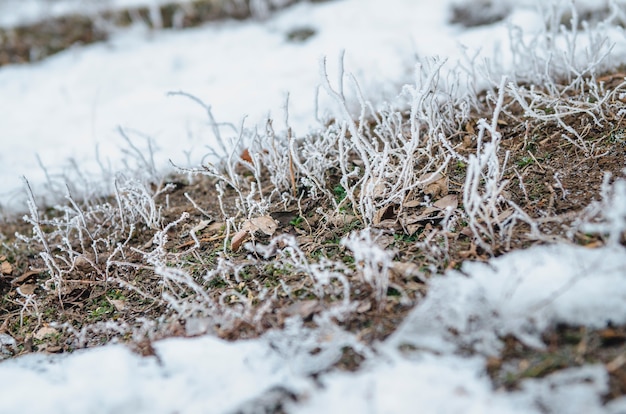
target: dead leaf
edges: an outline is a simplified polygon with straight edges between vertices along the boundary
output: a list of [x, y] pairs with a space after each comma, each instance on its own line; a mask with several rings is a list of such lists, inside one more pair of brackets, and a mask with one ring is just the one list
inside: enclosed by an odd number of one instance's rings
[[358, 219], [353, 215], [342, 212], [337, 212], [337, 213], [331, 216], [329, 221], [335, 226], [338, 227], [343, 227], [352, 223]]
[[373, 198], [378, 199], [382, 198], [385, 196], [386, 192], [386, 187], [384, 183], [379, 183], [374, 186], [372, 193]]
[[444, 178], [442, 174], [438, 173], [426, 173], [417, 178], [421, 185], [418, 185], [419, 188], [423, 188]]
[[80, 271], [85, 272], [92, 270], [93, 268], [91, 264], [92, 263], [88, 258], [83, 255], [77, 256], [74, 262], [75, 267]]
[[[245, 148], [241, 153], [240, 155], [240, 159], [250, 164], [254, 164], [253, 159], [250, 153], [249, 149]], [[267, 154], [268, 152], [267, 150], [263, 150], [262, 152], [263, 154]]]
[[248, 163], [252, 164], [252, 158], [250, 154], [248, 149], [247, 148], [243, 150], [240, 156], [240, 158], [244, 161], [248, 162]]
[[196, 225], [192, 228], [191, 228], [189, 232], [194, 234], [198, 233], [208, 227], [213, 221], [214, 220], [210, 219], [208, 220], [202, 220]]
[[447, 210], [445, 209], [449, 208], [453, 210], [457, 209], [458, 205], [458, 198], [456, 194], [450, 194], [433, 203], [433, 206], [438, 208], [442, 210]]
[[225, 223], [223, 222], [213, 222], [206, 227], [206, 231], [212, 233], [220, 232], [224, 229], [225, 225]]
[[52, 346], [47, 346], [47, 349], [46, 347], [45, 352], [50, 353], [59, 353], [63, 351], [63, 347], [60, 345], [53, 345], [55, 346], [50, 345]]
[[357, 313], [364, 313], [370, 310], [372, 306], [371, 301], [362, 301], [358, 306], [356, 310]]
[[393, 262], [390, 269], [393, 274], [403, 279], [408, 279], [415, 278], [425, 283], [426, 279], [425, 274], [420, 270], [419, 266], [414, 263], [408, 262]]
[[390, 246], [395, 242], [395, 239], [393, 235], [387, 234], [382, 234], [378, 236], [377, 236], [374, 241], [375, 245], [379, 247], [384, 250], [388, 248]]
[[285, 309], [285, 314], [291, 316], [298, 315], [304, 319], [308, 318], [315, 313], [320, 312], [322, 308], [318, 300], [306, 300], [294, 303]]
[[591, 249], [602, 247], [605, 244], [601, 241], [597, 240], [584, 245], [584, 247]]
[[424, 202], [423, 200], [415, 199], [414, 200], [408, 201], [403, 203], [403, 207], [408, 208], [412, 208], [417, 207], [423, 204]]
[[[431, 206], [426, 208], [419, 214], [412, 214], [407, 216], [404, 221], [406, 225], [417, 223], [439, 218], [443, 218], [443, 215], [439, 209]], [[433, 215], [433, 213], [440, 213], [437, 215]]]
[[278, 228], [278, 224], [271, 216], [267, 215], [246, 220], [242, 225], [241, 228], [233, 237], [231, 241], [231, 250], [234, 252], [238, 251], [242, 244], [248, 237], [253, 235], [257, 232], [260, 232], [268, 236], [272, 236]]
[[238, 251], [244, 241], [249, 237], [249, 233], [248, 230], [243, 229], [239, 231], [232, 237], [231, 244], [231, 250], [234, 252]]
[[423, 190], [425, 194], [430, 196], [434, 198], [440, 196], [444, 196], [448, 194], [448, 182], [446, 177], [442, 180], [431, 184], [427, 186]]
[[422, 224], [416, 228], [411, 228], [411, 225], [424, 222], [443, 219], [446, 216], [444, 211], [448, 208], [455, 210], [458, 206], [458, 200], [457, 195], [451, 194], [453, 195], [448, 195], [437, 201], [431, 206], [427, 207], [418, 214], [411, 214], [404, 217], [403, 218], [402, 222], [407, 230], [412, 234], [420, 228]]
[[41, 340], [42, 340], [47, 336], [53, 336], [58, 334], [60, 332], [54, 328], [47, 326], [45, 326], [41, 328], [32, 336], [36, 339]]
[[615, 358], [611, 361], [609, 363], [605, 364], [606, 369], [609, 373], [613, 373], [619, 370], [622, 366], [626, 364], [626, 354], [621, 353], [623, 354], [620, 354]]
[[24, 284], [17, 288], [18, 292], [22, 294], [23, 295], [28, 296], [34, 294], [35, 288], [36, 290], [36, 285], [34, 284]]
[[10, 262], [4, 261], [0, 264], [0, 272], [5, 275], [10, 275], [13, 271], [13, 267]]
[[513, 209], [507, 209], [499, 214], [497, 217], [497, 222], [500, 223], [501, 223], [513, 214]]
[[622, 331], [616, 329], [610, 328], [606, 328], [598, 332], [602, 342], [605, 346], [608, 345], [617, 345], [626, 342], [626, 333]]
[[462, 251], [459, 252], [459, 256], [464, 259], [468, 259], [485, 262], [488, 258], [484, 255], [480, 254], [477, 249], [477, 245], [472, 241], [468, 250]]
[[264, 216], [256, 217], [246, 221], [242, 226], [242, 230], [248, 230], [252, 234], [258, 231], [263, 233], [268, 236], [272, 236], [278, 228], [278, 224], [271, 216], [268, 215]]
[[400, 231], [402, 228], [400, 224], [397, 219], [391, 219], [387, 220], [382, 221], [377, 225], [375, 227], [380, 229], [384, 229], [396, 231]]
[[468, 227], [464, 227], [460, 232], [460, 234], [470, 238], [473, 237], [473, 230], [470, 228], [472, 227], [466, 226]]
[[292, 225], [291, 223], [297, 218], [299, 217], [299, 212], [298, 208], [293, 210], [281, 211], [272, 212], [271, 217], [278, 222], [280, 227], [287, 227]]
[[115, 309], [119, 312], [123, 311], [126, 307], [126, 301], [124, 300], [115, 299], [111, 299], [107, 297], [108, 302], [115, 307]]
[[421, 183], [420, 188], [422, 188], [424, 193], [434, 198], [440, 196], [444, 196], [448, 194], [448, 178], [440, 173], [428, 173], [423, 175], [418, 179]]
[[395, 213], [396, 205], [390, 204], [378, 210], [375, 215], [373, 219], [373, 224], [376, 226], [382, 222], [386, 220], [393, 220], [397, 218]]
[[406, 225], [406, 228], [409, 235], [411, 236], [418, 232], [420, 229], [424, 227], [425, 226], [421, 223], [412, 223], [414, 224], [410, 224]]

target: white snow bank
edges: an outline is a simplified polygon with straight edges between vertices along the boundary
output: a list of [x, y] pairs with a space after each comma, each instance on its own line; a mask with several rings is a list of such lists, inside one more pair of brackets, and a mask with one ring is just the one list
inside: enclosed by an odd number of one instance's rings
[[298, 378], [290, 372], [289, 365], [262, 341], [240, 341], [232, 344], [215, 338], [205, 337], [190, 339], [167, 339], [154, 344], [158, 357], [144, 357], [131, 353], [125, 346], [113, 345], [59, 357], [32, 355], [4, 362], [0, 366], [0, 412], [5, 413], [164, 413], [220, 413], [232, 411], [249, 399], [263, 395], [273, 387], [288, 385], [295, 390], [310, 381], [305, 378]]
[[[559, 322], [601, 328], [611, 322], [617, 324], [626, 323], [626, 251], [621, 245], [596, 249], [565, 245], [536, 246], [527, 250], [513, 252], [485, 263], [463, 263], [462, 272], [451, 272], [445, 276], [431, 280], [428, 298], [410, 314], [390, 341], [399, 345], [403, 343], [440, 352], [452, 352], [461, 347], [469, 347], [483, 354], [496, 354], [500, 348], [499, 338], [511, 333], [531, 346], [541, 347], [540, 336], [545, 329]], [[450, 330], [456, 331], [459, 335], [453, 335]]]
[[321, 378], [323, 388], [300, 407], [294, 407], [293, 413], [337, 413], [341, 412], [368, 413], [407, 413], [411, 412], [428, 413], [528, 413], [528, 406], [522, 406], [516, 409], [502, 397], [492, 391], [489, 379], [483, 373], [484, 361], [479, 358], [441, 357], [430, 354], [426, 354], [414, 359], [408, 359], [396, 356], [390, 360], [380, 360], [356, 373], [334, 373]]
[[[617, 412], [602, 406], [601, 395], [608, 391], [608, 377], [603, 367], [599, 365], [568, 369], [541, 379], [526, 380], [522, 382], [521, 390], [509, 393], [503, 390], [493, 390], [488, 377], [484, 371], [485, 361], [480, 358], [464, 358], [452, 356], [439, 356], [426, 354], [413, 359], [397, 357], [389, 361], [379, 361], [374, 365], [354, 374], [344, 373], [334, 373], [322, 378], [323, 389], [300, 406], [291, 406], [294, 413], [335, 413], [348, 412], [371, 413], [422, 413], [426, 414], [449, 413], [487, 414], [532, 413], [588, 413]], [[613, 407], [623, 403], [615, 401]]]

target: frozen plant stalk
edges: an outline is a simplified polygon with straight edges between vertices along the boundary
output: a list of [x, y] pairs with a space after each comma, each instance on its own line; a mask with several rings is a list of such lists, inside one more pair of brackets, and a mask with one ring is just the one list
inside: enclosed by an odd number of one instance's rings
[[616, 180], [612, 187], [609, 183], [610, 174], [606, 174], [603, 181], [601, 195], [602, 193], [602, 202], [593, 206], [591, 215], [597, 215], [604, 219], [602, 222], [583, 224], [582, 229], [585, 232], [607, 235], [607, 245], [619, 245], [623, 235], [626, 231], [626, 181], [622, 179]]
[[376, 299], [380, 307], [383, 306], [389, 284], [389, 273], [394, 253], [383, 249], [376, 244], [370, 229], [366, 229], [361, 231], [351, 233], [348, 237], [342, 239], [341, 244], [350, 249], [353, 253], [357, 267], [363, 275], [363, 279], [374, 289]]
[[[479, 245], [488, 252], [492, 252], [492, 245], [495, 240], [494, 225], [499, 224], [499, 205], [502, 200], [502, 193], [509, 181], [502, 180], [507, 157], [501, 167], [498, 157], [498, 153], [501, 136], [497, 129], [497, 122], [503, 103], [506, 78], [503, 77], [500, 84], [498, 98], [490, 125], [483, 119], [478, 121], [479, 131], [477, 139], [477, 155], [469, 155], [466, 178], [463, 189], [463, 202], [469, 226], [473, 233]], [[491, 142], [483, 143], [485, 131], [489, 132]]]

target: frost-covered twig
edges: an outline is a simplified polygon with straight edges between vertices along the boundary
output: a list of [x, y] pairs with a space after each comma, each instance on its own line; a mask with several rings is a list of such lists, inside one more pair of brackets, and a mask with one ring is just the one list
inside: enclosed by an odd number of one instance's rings
[[[494, 226], [500, 224], [499, 216], [501, 212], [500, 204], [504, 201], [502, 193], [508, 184], [508, 180], [503, 180], [505, 165], [500, 166], [499, 150], [501, 135], [497, 129], [497, 121], [503, 105], [506, 78], [502, 78], [494, 112], [492, 118], [491, 124], [487, 124], [486, 120], [482, 119], [478, 122], [479, 131], [477, 139], [477, 150], [476, 155], [469, 155], [466, 178], [463, 189], [463, 202], [468, 221], [468, 225], [472, 231], [479, 245], [488, 252], [492, 252], [492, 246], [496, 239]], [[491, 140], [483, 143], [485, 132], [489, 133]]]
[[598, 234], [606, 238], [607, 245], [619, 245], [624, 239], [626, 232], [626, 180], [622, 179], [618, 179], [611, 185], [610, 183], [611, 175], [607, 173], [604, 177], [601, 189], [602, 200], [598, 203], [594, 203], [587, 208], [586, 215], [587, 219], [581, 226], [581, 230], [588, 233]]
[[341, 244], [345, 246], [353, 252], [356, 265], [363, 277], [364, 281], [372, 287], [377, 301], [380, 308], [384, 306], [389, 284], [389, 274], [395, 252], [383, 249], [375, 244], [376, 237], [371, 230], [365, 230], [358, 232], [353, 232], [341, 241]]

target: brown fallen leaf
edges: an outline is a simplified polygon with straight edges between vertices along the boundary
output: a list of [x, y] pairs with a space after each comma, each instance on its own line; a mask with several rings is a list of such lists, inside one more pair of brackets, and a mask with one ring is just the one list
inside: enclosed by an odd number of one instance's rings
[[305, 300], [303, 301], [297, 302], [291, 305], [285, 309], [285, 314], [291, 316], [298, 315], [304, 319], [308, 318], [315, 313], [322, 311], [322, 307], [318, 300]]
[[248, 162], [248, 163], [252, 164], [252, 158], [250, 154], [248, 148], [244, 149], [240, 155], [240, 158], [244, 161]]
[[206, 227], [205, 231], [211, 233], [221, 232], [225, 227], [225, 223], [223, 222], [213, 222]]
[[40, 328], [33, 336], [35, 339], [42, 340], [47, 336], [53, 336], [59, 333], [57, 329], [47, 326]]
[[584, 245], [584, 247], [591, 249], [602, 247], [605, 244], [601, 241], [599, 240], [595, 240], [597, 241], [594, 241]]
[[390, 268], [392, 274], [400, 278], [405, 279], [410, 279], [414, 278], [420, 281], [425, 283], [427, 280], [426, 275], [420, 270], [419, 266], [414, 263], [410, 262], [393, 262]]
[[373, 220], [373, 224], [376, 226], [382, 222], [386, 220], [395, 220], [397, 217], [395, 212], [396, 210], [396, 204], [390, 204], [378, 210], [375, 214]]
[[356, 310], [357, 313], [364, 313], [370, 310], [372, 307], [371, 301], [367, 300], [360, 302]]
[[93, 265], [92, 267], [93, 260], [91, 260], [91, 258], [85, 256], [85, 255], [81, 255], [75, 258], [74, 264], [77, 270], [84, 272], [88, 271], [93, 270]]
[[379, 182], [379, 183], [375, 185], [372, 191], [373, 195], [372, 193], [373, 198], [378, 199], [383, 198], [385, 195], [387, 190], [385, 184], [381, 182]]
[[599, 331], [599, 335], [604, 346], [617, 345], [626, 342], [626, 333], [623, 331], [611, 328], [607, 328]]
[[268, 236], [272, 236], [278, 228], [278, 224], [271, 216], [267, 215], [246, 220], [242, 225], [241, 228], [233, 237], [231, 241], [231, 250], [234, 252], [238, 251], [244, 241], [258, 232], [262, 233]]
[[294, 209], [290, 210], [271, 212], [271, 216], [274, 220], [278, 222], [278, 225], [282, 228], [286, 227], [291, 226], [293, 221], [299, 217], [299, 209]]
[[34, 284], [24, 284], [17, 288], [17, 289], [20, 294], [27, 296], [34, 294], [34, 292], [37, 286]]
[[106, 298], [109, 303], [114, 306], [117, 311], [119, 312], [123, 311], [126, 307], [126, 301], [124, 300], [115, 299], [111, 299], [107, 297], [108, 298]]
[[336, 227], [343, 227], [352, 223], [357, 220], [357, 217], [353, 215], [345, 213], [346, 212], [338, 212], [336, 213], [331, 215], [329, 218], [330, 223], [334, 225]]
[[469, 238], [473, 237], [473, 235], [474, 235], [472, 230], [471, 227], [467, 226], [468, 227], [464, 227], [460, 232], [460, 234], [465, 236]]
[[63, 350], [63, 346], [59, 345], [50, 345], [45, 348], [47, 349], [43, 350], [47, 353], [61, 353]]
[[513, 214], [513, 208], [502, 211], [497, 217], [497, 222], [498, 224], [502, 223], [509, 217]]
[[440, 173], [426, 173], [417, 178], [420, 183], [419, 188], [423, 188], [442, 179], [443, 177], [444, 176]]
[[10, 262], [4, 261], [1, 263], [0, 264], [0, 273], [2, 273], [4, 275], [10, 275], [13, 271], [13, 267]]
[[449, 194], [444, 197], [433, 203], [433, 206], [438, 208], [442, 210], [449, 208], [453, 210], [457, 209], [458, 205], [458, 198], [456, 194]]
[[250, 235], [249, 231], [243, 229], [239, 231], [232, 237], [231, 242], [231, 249], [233, 252], [237, 252], [243, 243]]
[[411, 214], [406, 216], [403, 221], [406, 227], [407, 226], [418, 223], [422, 225], [427, 221], [436, 220], [444, 218], [445, 215], [436, 207], [431, 206], [426, 208], [419, 214]]
[[418, 186], [423, 190], [424, 194], [428, 195], [434, 198], [440, 196], [444, 196], [448, 194], [448, 178], [440, 173], [426, 173], [419, 178], [421, 185]]
[[412, 208], [417, 207], [423, 204], [424, 202], [423, 200], [415, 199], [402, 203], [404, 208]]
[[268, 236], [272, 236], [278, 228], [278, 224], [271, 216], [267, 215], [246, 220], [242, 226], [242, 230], [246, 230], [253, 234], [258, 231], [263, 233]]
[[613, 373], [619, 370], [622, 366], [626, 364], [626, 354], [620, 354], [614, 359], [605, 365], [606, 369], [609, 373]]
[[411, 236], [418, 232], [420, 229], [424, 227], [423, 223], [417, 222], [418, 223], [408, 224], [406, 225], [406, 229], [409, 236]]

